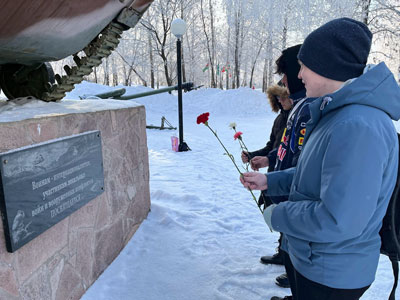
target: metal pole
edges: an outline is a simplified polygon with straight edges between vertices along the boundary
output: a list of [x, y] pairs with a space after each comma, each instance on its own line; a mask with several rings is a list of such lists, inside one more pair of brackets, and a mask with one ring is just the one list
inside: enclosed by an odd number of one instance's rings
[[183, 151], [187, 151], [190, 150], [190, 149], [183, 139], [183, 119], [182, 98], [182, 84], [181, 63], [181, 40], [179, 37], [177, 40], [177, 66], [178, 88], [178, 110], [179, 116], [178, 114], [179, 120], [179, 145], [178, 150], [179, 152]]

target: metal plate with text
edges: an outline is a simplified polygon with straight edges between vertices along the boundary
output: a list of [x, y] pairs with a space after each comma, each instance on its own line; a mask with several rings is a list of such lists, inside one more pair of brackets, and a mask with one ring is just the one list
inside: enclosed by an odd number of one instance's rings
[[93, 131], [49, 141], [39, 144], [17, 149], [0, 154], [0, 170], [1, 174], [0, 193], [0, 202], [7, 248], [8, 252], [13, 252], [39, 235], [93, 199], [104, 191], [104, 183], [101, 136], [99, 131]]

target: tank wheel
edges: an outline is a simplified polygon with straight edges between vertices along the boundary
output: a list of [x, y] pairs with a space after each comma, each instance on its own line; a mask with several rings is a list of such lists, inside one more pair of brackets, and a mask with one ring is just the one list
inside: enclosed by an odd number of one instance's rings
[[11, 64], [1, 65], [0, 74], [0, 86], [4, 93], [8, 99], [31, 96], [40, 99], [44, 92], [50, 92], [50, 87], [55, 81], [54, 76], [54, 72], [50, 64], [46, 62], [30, 66], [18, 64]]

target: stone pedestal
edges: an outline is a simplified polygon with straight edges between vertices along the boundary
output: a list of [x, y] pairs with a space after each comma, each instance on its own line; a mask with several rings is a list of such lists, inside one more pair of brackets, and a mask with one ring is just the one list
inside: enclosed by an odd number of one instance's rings
[[[101, 130], [104, 168], [105, 192], [15, 252], [8, 254], [5, 244], [3, 226], [0, 222], [0, 300], [25, 299], [29, 300], [66, 299], [79, 299], [86, 290], [116, 257], [128, 242], [150, 210], [148, 152], [147, 148], [145, 111], [144, 107], [136, 104], [119, 104], [110, 100], [92, 101], [67, 101], [61, 104], [44, 104], [55, 108], [55, 112], [37, 114], [34, 107], [24, 104], [20, 109], [2, 110], [11, 115], [21, 113], [21, 110], [33, 110], [32, 116], [21, 120], [12, 117], [0, 118], [0, 152], [57, 138], [95, 130]], [[95, 110], [99, 105], [101, 110]]]

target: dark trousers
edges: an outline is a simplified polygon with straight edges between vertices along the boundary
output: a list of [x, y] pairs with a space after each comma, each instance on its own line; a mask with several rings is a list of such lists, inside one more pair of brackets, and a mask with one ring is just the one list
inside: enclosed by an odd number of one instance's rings
[[364, 293], [369, 287], [369, 286], [357, 289], [339, 289], [331, 288], [327, 286], [314, 282], [306, 278], [296, 271], [291, 262], [289, 255], [284, 251], [284, 259], [286, 272], [288, 276], [293, 297], [293, 300], [358, 300]]
[[273, 203], [270, 198], [271, 197], [264, 195], [261, 191], [258, 201], [258, 205], [261, 207], [264, 203], [264, 210]]

